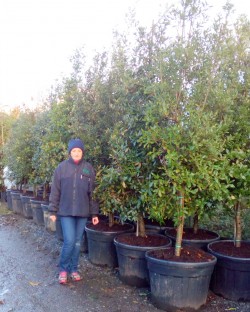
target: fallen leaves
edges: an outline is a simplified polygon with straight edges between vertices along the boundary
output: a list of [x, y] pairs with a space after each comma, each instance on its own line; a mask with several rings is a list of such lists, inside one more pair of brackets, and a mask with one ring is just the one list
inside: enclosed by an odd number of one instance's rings
[[42, 283], [38, 282], [29, 281], [29, 284], [34, 287], [37, 286], [38, 286]]

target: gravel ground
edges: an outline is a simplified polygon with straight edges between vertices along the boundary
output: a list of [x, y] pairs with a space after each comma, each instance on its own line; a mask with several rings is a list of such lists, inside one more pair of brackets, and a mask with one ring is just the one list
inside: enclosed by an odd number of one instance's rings
[[[77, 284], [70, 284], [65, 287], [76, 294], [87, 297], [83, 311], [118, 312], [154, 312], [161, 311], [152, 305], [150, 299], [150, 288], [140, 288], [140, 289], [123, 284], [119, 279], [118, 274], [118, 269], [112, 269], [95, 266], [89, 262], [87, 253], [82, 253], [80, 260], [80, 271], [84, 277], [84, 280]], [[10, 213], [0, 215], [0, 229], [4, 227], [4, 230], [16, 231], [22, 240], [31, 245], [33, 250], [44, 255], [43, 267], [46, 263], [51, 266], [44, 269], [45, 270], [53, 270], [52, 275], [56, 281], [54, 285], [60, 289], [66, 286], [57, 285], [57, 264], [62, 242], [58, 240], [55, 234], [49, 232], [42, 226], [36, 225], [32, 220], [28, 220], [18, 215]], [[229, 301], [217, 296], [211, 292], [209, 292], [208, 300], [205, 306], [200, 309], [201, 312], [220, 312], [225, 311], [250, 312], [250, 303], [238, 302]], [[4, 300], [0, 299], [0, 311], [4, 304]], [[38, 270], [43, 270], [42, 266]], [[54, 266], [51, 265], [54, 261]]]

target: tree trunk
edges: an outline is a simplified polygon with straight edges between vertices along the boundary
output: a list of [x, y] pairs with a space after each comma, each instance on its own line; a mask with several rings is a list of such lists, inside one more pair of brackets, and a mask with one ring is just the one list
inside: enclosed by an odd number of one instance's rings
[[194, 234], [197, 234], [198, 230], [198, 220], [199, 222], [198, 218], [198, 214], [196, 212], [193, 219], [193, 230]]
[[47, 182], [44, 184], [43, 191], [43, 199], [45, 200], [47, 196], [49, 189], [49, 184]]
[[33, 191], [34, 197], [37, 197], [38, 193], [37, 185], [33, 185]]
[[144, 220], [142, 213], [138, 213], [137, 227], [136, 230], [136, 236], [146, 237], [145, 223]]
[[184, 220], [184, 212], [183, 214], [184, 206], [184, 192], [180, 192], [179, 194], [180, 214], [179, 221], [177, 229], [176, 241], [175, 248], [175, 256], [180, 256], [181, 254], [181, 247], [183, 234]]
[[109, 213], [108, 218], [109, 216], [109, 227], [112, 227], [114, 224], [114, 214], [113, 213]]
[[238, 201], [235, 205], [235, 247], [241, 247], [242, 232], [241, 221], [241, 211], [240, 202]]

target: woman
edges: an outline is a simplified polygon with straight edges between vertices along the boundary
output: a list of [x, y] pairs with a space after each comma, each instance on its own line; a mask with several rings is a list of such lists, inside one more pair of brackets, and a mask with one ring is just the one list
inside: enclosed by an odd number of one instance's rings
[[[89, 216], [93, 217], [91, 222], [95, 225], [99, 223], [98, 212], [98, 206], [92, 199], [92, 195], [94, 187], [95, 173], [92, 165], [83, 159], [84, 153], [84, 143], [79, 139], [73, 139], [69, 141], [68, 146], [69, 159], [65, 160], [59, 164], [54, 173], [49, 201], [49, 211], [54, 212], [59, 215], [62, 227], [63, 237], [63, 243], [59, 265], [59, 284], [66, 284], [69, 277], [74, 281], [78, 281], [82, 279], [77, 270], [79, 260], [81, 243], [83, 236], [86, 223]], [[50, 218], [55, 222], [57, 216], [53, 214]]]

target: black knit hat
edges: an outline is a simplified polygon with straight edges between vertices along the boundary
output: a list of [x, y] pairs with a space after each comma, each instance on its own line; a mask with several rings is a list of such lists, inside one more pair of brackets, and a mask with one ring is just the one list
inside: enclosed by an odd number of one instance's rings
[[71, 150], [75, 148], [80, 148], [83, 152], [84, 150], [84, 144], [81, 139], [77, 139], [79, 138], [75, 139], [71, 139], [68, 144], [68, 152], [70, 155]]

